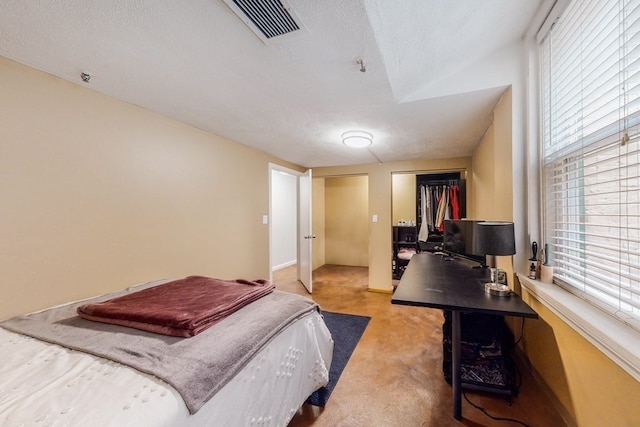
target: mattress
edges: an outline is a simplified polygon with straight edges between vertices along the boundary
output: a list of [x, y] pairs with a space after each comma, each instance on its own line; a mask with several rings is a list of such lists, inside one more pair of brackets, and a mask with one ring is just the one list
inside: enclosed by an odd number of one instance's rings
[[191, 416], [177, 391], [161, 380], [118, 363], [41, 341], [0, 328], [0, 425], [7, 426], [167, 426], [285, 426], [312, 392], [327, 384], [333, 349], [333, 341], [320, 313], [314, 310], [308, 313], [287, 327], [273, 339], [228, 383], [197, 412]]

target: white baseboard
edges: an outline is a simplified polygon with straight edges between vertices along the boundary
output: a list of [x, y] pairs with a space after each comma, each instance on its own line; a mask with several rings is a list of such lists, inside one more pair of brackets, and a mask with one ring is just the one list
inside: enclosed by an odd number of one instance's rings
[[294, 260], [283, 263], [279, 265], [275, 266], [272, 267], [272, 272], [275, 271], [292, 266], [297, 264], [297, 260], [295, 258]]

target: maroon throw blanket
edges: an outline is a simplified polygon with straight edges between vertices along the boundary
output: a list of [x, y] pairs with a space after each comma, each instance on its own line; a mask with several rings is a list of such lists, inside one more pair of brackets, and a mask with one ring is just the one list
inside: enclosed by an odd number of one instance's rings
[[90, 320], [130, 327], [160, 334], [182, 337], [191, 337], [203, 331], [232, 313], [252, 302], [272, 292], [275, 287], [269, 281], [261, 279], [253, 281], [241, 280], [224, 280], [198, 276], [190, 276], [186, 278], [173, 281], [99, 303], [87, 304], [78, 307], [77, 312], [80, 317]]

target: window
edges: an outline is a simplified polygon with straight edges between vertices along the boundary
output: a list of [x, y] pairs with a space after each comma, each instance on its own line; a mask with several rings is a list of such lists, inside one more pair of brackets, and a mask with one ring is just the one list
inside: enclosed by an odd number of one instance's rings
[[540, 44], [542, 173], [544, 241], [549, 244], [555, 283], [599, 306], [635, 328], [640, 330], [640, 0], [582, 0], [571, 2]]

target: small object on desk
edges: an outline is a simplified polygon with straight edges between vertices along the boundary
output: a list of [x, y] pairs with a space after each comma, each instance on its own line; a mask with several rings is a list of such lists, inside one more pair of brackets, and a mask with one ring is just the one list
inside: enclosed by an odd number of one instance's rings
[[491, 283], [485, 283], [485, 293], [497, 296], [511, 296], [511, 291], [508, 286], [503, 284], [490, 282]]
[[506, 285], [506, 274], [503, 270], [497, 269], [496, 256], [501, 256], [512, 255], [516, 253], [515, 244], [514, 224], [511, 222], [479, 222], [477, 232], [477, 247], [478, 253], [488, 255], [492, 258], [490, 273], [490, 282], [484, 284], [485, 293], [498, 296], [511, 296], [511, 289]]

